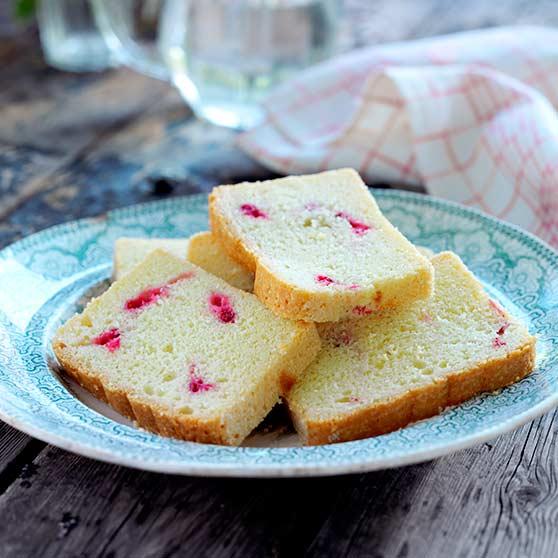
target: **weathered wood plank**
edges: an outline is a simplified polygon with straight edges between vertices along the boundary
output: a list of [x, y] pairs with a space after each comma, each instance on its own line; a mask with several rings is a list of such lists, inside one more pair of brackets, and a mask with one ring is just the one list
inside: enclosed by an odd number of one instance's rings
[[[75, 74], [59, 72], [44, 65], [35, 41], [18, 50], [18, 55], [2, 67], [0, 99], [0, 220], [26, 200], [50, 186], [55, 178], [52, 173], [76, 162], [82, 157], [92, 152], [109, 137], [148, 110], [152, 105], [164, 103], [179, 106], [188, 118], [192, 115], [170, 85], [123, 69], [97, 74]], [[9, 59], [12, 51], [8, 48], [2, 55]]]
[[[306, 556], [323, 556], [327, 549], [337, 548], [336, 556], [369, 556], [372, 549], [379, 556], [387, 557], [410, 556], [454, 556], [474, 558], [484, 556], [550, 557], [558, 555], [558, 539], [556, 535], [558, 504], [556, 465], [558, 451], [556, 447], [556, 413], [552, 413], [496, 441], [417, 467], [410, 467], [393, 472], [386, 472], [381, 487], [366, 481], [348, 502], [327, 519]], [[394, 474], [400, 477], [392, 483]]]
[[[121, 97], [127, 86], [133, 87], [135, 78], [128, 84], [129, 78], [118, 73], [118, 78], [87, 88], [83, 94], [74, 92], [51, 101], [12, 103], [0, 108], [0, 156], [5, 159], [0, 182], [0, 195], [4, 199], [0, 205], [0, 219], [34, 195], [57, 183], [53, 173], [58, 170], [64, 172], [65, 166], [78, 164], [81, 158], [91, 153], [110, 136], [123, 127], [139, 113], [144, 111], [152, 104], [160, 102], [166, 95], [161, 95], [160, 86], [136, 96], [124, 111], [113, 103], [113, 98]], [[10, 164], [9, 158], [21, 159]], [[176, 104], [175, 93], [170, 92]]]
[[63, 153], [81, 148], [97, 135], [141, 113], [152, 104], [171, 92], [179, 104], [179, 99], [169, 84], [146, 77], [126, 69], [119, 69], [97, 74], [76, 74], [60, 72], [42, 65], [30, 72], [28, 65], [21, 61], [3, 70], [0, 111], [0, 141], [14, 145], [21, 144]]
[[[275, 176], [234, 147], [234, 133], [192, 120], [188, 111], [163, 98], [160, 103], [153, 106], [139, 118], [112, 130], [63, 163], [56, 154], [50, 157], [34, 148], [0, 148], [0, 163], [3, 158], [9, 162], [4, 169], [5, 179], [0, 170], [0, 201], [3, 191], [7, 193], [0, 203], [0, 219], [4, 218], [4, 227], [9, 226], [13, 238], [62, 222], [77, 218], [102, 214], [110, 209], [153, 200], [163, 196], [181, 195], [209, 191], [211, 187], [219, 183]], [[172, 187], [166, 190], [159, 188], [162, 178]]]
[[[192, 479], [144, 473], [94, 462], [53, 449], [40, 455], [35, 462], [35, 475], [23, 485], [18, 479], [0, 502], [0, 538], [5, 558], [31, 555], [39, 540], [43, 557], [74, 556], [94, 557], [109, 556], [115, 557], [205, 556], [277, 556], [283, 549], [293, 556], [299, 555], [301, 541], [308, 539], [334, 506], [336, 499], [331, 498], [326, 486], [342, 487], [355, 481], [350, 478], [268, 482], [243, 480]], [[29, 524], [33, 525], [33, 537], [23, 536]], [[72, 528], [63, 528], [70, 522]]]
[[54, 154], [47, 151], [25, 146], [12, 146], [0, 143], [0, 220], [6, 216], [25, 199], [30, 197], [45, 187], [52, 173], [57, 169], [61, 168], [68, 157]]
[[26, 435], [12, 428], [6, 424], [0, 421], [0, 495], [4, 493], [18, 476], [24, 476], [29, 469], [32, 461], [45, 446], [45, 444]]

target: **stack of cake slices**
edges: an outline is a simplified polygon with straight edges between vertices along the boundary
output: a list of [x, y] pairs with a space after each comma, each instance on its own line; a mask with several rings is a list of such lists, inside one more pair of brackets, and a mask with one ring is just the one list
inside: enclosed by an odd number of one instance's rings
[[120, 239], [115, 243], [113, 285], [58, 330], [53, 341], [54, 352], [68, 375], [142, 427], [164, 435], [197, 442], [239, 445], [280, 400], [287, 405], [296, 429], [305, 445], [324, 444], [352, 440], [386, 433], [441, 412], [446, 406], [460, 403], [484, 391], [492, 391], [524, 378], [535, 366], [535, 340], [524, 326], [489, 296], [455, 253], [434, 254], [414, 246], [383, 216], [374, 199], [355, 171], [346, 169], [314, 175], [215, 187], [209, 198], [210, 232], [201, 232], [188, 239]]

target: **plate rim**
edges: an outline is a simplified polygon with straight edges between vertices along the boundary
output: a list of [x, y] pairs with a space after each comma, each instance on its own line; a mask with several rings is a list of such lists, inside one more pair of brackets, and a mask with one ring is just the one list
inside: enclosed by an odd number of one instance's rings
[[[543, 400], [526, 410], [482, 431], [464, 436], [453, 442], [404, 454], [384, 457], [360, 457], [358, 461], [347, 460], [323, 465], [313, 463], [281, 464], [246, 463], [238, 464], [211, 462], [200, 463], [172, 459], [144, 461], [137, 457], [129, 457], [121, 452], [108, 450], [79, 441], [75, 442], [66, 437], [13, 416], [3, 408], [0, 399], [0, 419], [15, 428], [42, 441], [76, 454], [106, 462], [142, 470], [171, 474], [211, 477], [248, 477], [257, 478], [327, 476], [368, 472], [419, 463], [456, 452], [493, 439], [517, 428], [535, 419], [558, 405], [558, 389]], [[52, 226], [27, 236], [12, 243], [0, 250], [0, 259], [11, 251], [29, 248], [39, 241], [77, 230], [82, 227], [109, 224], [112, 217], [128, 218], [149, 209], [162, 210], [179, 200], [203, 201], [207, 194], [199, 193], [136, 204], [111, 210], [98, 217], [86, 217]], [[480, 210], [434, 196], [394, 189], [372, 189], [373, 195], [378, 198], [407, 199], [415, 204], [428, 205], [465, 214], [489, 225], [527, 239], [547, 252], [545, 256], [554, 260], [554, 264], [558, 272], [558, 252], [543, 240], [513, 224], [503, 221]], [[273, 448], [287, 453], [290, 448]], [[538, 250], [537, 258], [544, 255]]]
[[[0, 408], [0, 419], [20, 431], [44, 442], [74, 454], [116, 465], [124, 466], [134, 469], [159, 473], [198, 477], [230, 478], [283, 478], [322, 477], [363, 473], [396, 468], [420, 463], [455, 453], [492, 440], [532, 421], [555, 407], [558, 402], [558, 391], [554, 396], [550, 396], [544, 401], [512, 419], [479, 433], [464, 437], [457, 442], [398, 456], [370, 459], [363, 458], [358, 462], [341, 462], [325, 466], [313, 465], [268, 465], [262, 464], [238, 465], [213, 463], [207, 464], [186, 463], [182, 461], [143, 461], [78, 442], [73, 442], [67, 438], [27, 424], [20, 425], [17, 419], [7, 418]], [[287, 452], [289, 448], [276, 448]], [[319, 448], [324, 446], [307, 446]]]

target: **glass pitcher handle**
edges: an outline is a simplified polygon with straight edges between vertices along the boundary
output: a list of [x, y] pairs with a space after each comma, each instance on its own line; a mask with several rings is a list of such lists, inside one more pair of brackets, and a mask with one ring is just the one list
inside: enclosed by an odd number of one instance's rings
[[[158, 41], [154, 41], [153, 48], [143, 45], [133, 37], [134, 0], [91, 0], [97, 25], [111, 51], [118, 62], [148, 76], [167, 81], [171, 78], [157, 47]], [[153, 10], [159, 24], [163, 0], [143, 0], [144, 8]]]

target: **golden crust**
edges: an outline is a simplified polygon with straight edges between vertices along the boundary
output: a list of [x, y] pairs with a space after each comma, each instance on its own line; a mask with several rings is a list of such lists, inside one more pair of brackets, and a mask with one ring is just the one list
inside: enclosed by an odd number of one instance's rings
[[209, 218], [211, 230], [228, 254], [247, 269], [255, 274], [254, 285], [254, 293], [261, 301], [278, 315], [289, 319], [319, 322], [338, 321], [345, 318], [355, 318], [354, 307], [359, 306], [371, 307], [376, 311], [402, 306], [412, 301], [429, 297], [433, 288], [433, 275], [431, 263], [424, 258], [426, 266], [418, 269], [416, 275], [378, 283], [374, 288], [365, 292], [357, 291], [316, 293], [297, 288], [277, 277], [251, 253], [242, 241], [234, 235], [225, 218], [217, 209], [217, 199], [219, 188], [228, 188], [225, 185], [214, 189], [209, 198]]
[[309, 420], [294, 408], [290, 409], [294, 424], [306, 445], [317, 445], [348, 441], [384, 434], [399, 429], [413, 422], [439, 414], [446, 407], [461, 403], [483, 392], [488, 392], [496, 390], [516, 382], [528, 375], [535, 367], [535, 337], [528, 342], [504, 357], [483, 362], [474, 368], [451, 374], [430, 385], [412, 390], [393, 400], [379, 403], [357, 410], [352, 414], [324, 420]]

